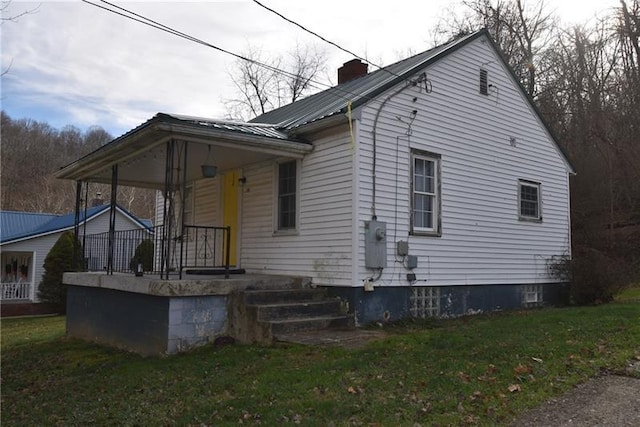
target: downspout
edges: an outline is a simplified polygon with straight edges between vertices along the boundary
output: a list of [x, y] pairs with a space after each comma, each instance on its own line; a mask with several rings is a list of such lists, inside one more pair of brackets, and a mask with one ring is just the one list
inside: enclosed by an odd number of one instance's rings
[[371, 208], [372, 212], [372, 220], [377, 220], [376, 209], [376, 177], [377, 155], [377, 140], [376, 133], [378, 121], [381, 114], [382, 110], [390, 99], [396, 96], [409, 88], [416, 87], [420, 82], [427, 81], [427, 77], [424, 71], [417, 79], [410, 81], [404, 86], [395, 91], [386, 98], [384, 100], [378, 109], [375, 116], [373, 125], [372, 134], [372, 204]]

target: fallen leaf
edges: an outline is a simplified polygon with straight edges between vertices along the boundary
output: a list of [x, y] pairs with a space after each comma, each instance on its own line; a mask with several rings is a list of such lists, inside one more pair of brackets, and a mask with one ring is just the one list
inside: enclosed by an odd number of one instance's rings
[[353, 394], [357, 394], [357, 392], [355, 388], [350, 386], [351, 387], [348, 387], [347, 391], [349, 392], [347, 393]]
[[470, 376], [467, 374], [462, 372], [458, 372], [458, 375], [460, 379], [463, 383], [469, 383], [470, 381]]
[[532, 357], [531, 359], [539, 363], [542, 363], [543, 361], [543, 359], [535, 357]]
[[487, 369], [487, 373], [495, 373], [497, 369], [496, 369], [495, 365], [491, 364], [489, 364]]
[[519, 384], [510, 384], [508, 388], [509, 392], [513, 393], [514, 392], [520, 392], [521, 390], [521, 388]]
[[532, 368], [527, 365], [518, 364], [514, 369], [513, 369], [515, 374], [521, 375], [526, 373], [528, 374], [532, 372]]

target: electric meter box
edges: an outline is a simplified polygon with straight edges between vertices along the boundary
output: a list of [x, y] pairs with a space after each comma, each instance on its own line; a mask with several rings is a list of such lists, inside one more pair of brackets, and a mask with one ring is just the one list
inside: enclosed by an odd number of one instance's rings
[[387, 255], [386, 222], [372, 220], [370, 221], [365, 221], [365, 267], [372, 269], [379, 269], [387, 267]]

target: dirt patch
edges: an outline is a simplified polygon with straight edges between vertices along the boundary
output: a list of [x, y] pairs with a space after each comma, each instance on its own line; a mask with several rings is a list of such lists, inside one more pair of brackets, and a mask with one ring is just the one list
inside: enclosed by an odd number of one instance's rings
[[550, 400], [540, 407], [525, 413], [513, 422], [511, 426], [534, 426], [538, 427], [555, 426], [640, 426], [640, 379], [629, 377], [613, 375], [605, 375], [593, 379], [581, 385], [561, 396]]
[[340, 346], [346, 348], [361, 348], [371, 341], [384, 338], [386, 333], [379, 331], [364, 330], [356, 328], [356, 329], [339, 330], [331, 329], [316, 331], [309, 331], [279, 335], [276, 338], [277, 341], [294, 343], [306, 345], [333, 346]]

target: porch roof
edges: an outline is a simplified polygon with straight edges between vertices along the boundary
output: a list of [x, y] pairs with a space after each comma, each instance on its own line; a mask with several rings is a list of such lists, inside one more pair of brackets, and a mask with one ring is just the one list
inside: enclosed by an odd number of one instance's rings
[[118, 164], [118, 184], [151, 188], [163, 188], [165, 180], [165, 162], [167, 151], [167, 142], [173, 140], [188, 143], [187, 164], [187, 181], [200, 178], [200, 164], [213, 163], [222, 171], [238, 168], [243, 165], [275, 157], [301, 158], [313, 149], [312, 145], [300, 140], [292, 139], [273, 125], [257, 123], [248, 123], [218, 120], [162, 113], [158, 113], [148, 121], [91, 153], [63, 167], [54, 175], [58, 178], [107, 183], [111, 183], [111, 166]]

